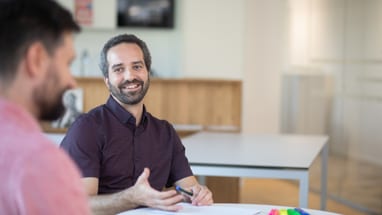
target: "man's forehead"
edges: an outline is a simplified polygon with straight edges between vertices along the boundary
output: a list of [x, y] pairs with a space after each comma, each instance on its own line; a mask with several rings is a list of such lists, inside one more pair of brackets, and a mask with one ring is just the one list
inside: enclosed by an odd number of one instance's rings
[[124, 43], [126, 44], [120, 44], [111, 48], [108, 52], [107, 54], [107, 58], [109, 62], [114, 64], [130, 62], [128, 63], [136, 63], [143, 62], [144, 58], [143, 53], [139, 46], [135, 44], [130, 44]]
[[110, 48], [108, 52], [113, 51], [117, 51], [122, 50], [127, 51], [125, 50], [132, 51], [137, 51], [142, 52], [141, 47], [134, 43], [120, 43], [118, 44], [117, 44]]

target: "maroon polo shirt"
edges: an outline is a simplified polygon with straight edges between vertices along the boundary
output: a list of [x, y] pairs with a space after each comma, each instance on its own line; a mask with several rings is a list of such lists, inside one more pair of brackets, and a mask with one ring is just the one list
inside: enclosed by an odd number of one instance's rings
[[137, 126], [135, 126], [136, 119], [120, 105], [110, 96], [106, 104], [97, 107], [87, 113], [80, 116], [72, 125], [61, 143], [61, 147], [66, 150], [78, 166], [82, 173], [83, 177], [95, 177], [99, 179], [99, 194], [112, 193], [120, 191], [134, 185], [137, 179], [146, 166], [151, 170], [149, 181], [152, 187], [157, 190], [161, 190], [165, 187], [171, 186], [180, 179], [193, 175], [185, 155], [185, 149], [172, 125], [164, 120], [160, 120], [154, 117], [144, 109], [141, 123]]

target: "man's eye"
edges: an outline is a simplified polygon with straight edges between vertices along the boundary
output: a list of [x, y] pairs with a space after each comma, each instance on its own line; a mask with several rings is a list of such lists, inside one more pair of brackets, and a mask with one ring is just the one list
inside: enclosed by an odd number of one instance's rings
[[113, 71], [116, 72], [118, 73], [123, 72], [123, 68], [117, 68]]
[[133, 66], [134, 71], [135, 70], [139, 70], [143, 68], [143, 66], [141, 65], [137, 65]]

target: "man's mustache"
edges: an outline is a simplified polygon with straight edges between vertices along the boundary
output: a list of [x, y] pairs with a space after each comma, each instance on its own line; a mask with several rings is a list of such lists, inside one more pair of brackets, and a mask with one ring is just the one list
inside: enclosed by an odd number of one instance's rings
[[138, 84], [143, 85], [144, 83], [143, 81], [136, 79], [132, 79], [134, 80], [129, 81], [131, 80], [127, 80], [123, 82], [123, 83], [119, 85], [120, 88], [126, 86], [124, 85], [133, 84]]

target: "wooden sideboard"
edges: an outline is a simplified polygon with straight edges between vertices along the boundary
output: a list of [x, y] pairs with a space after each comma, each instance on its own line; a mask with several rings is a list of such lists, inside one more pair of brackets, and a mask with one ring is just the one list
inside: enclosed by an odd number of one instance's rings
[[[149, 90], [144, 100], [147, 110], [155, 116], [165, 119], [174, 124], [190, 124], [208, 126], [232, 126], [240, 128], [241, 124], [241, 99], [242, 86], [241, 81], [233, 80], [186, 79], [159, 79], [153, 78], [151, 82]], [[109, 93], [102, 78], [77, 78], [78, 86], [84, 90], [84, 111], [87, 111], [98, 105], [105, 103]]]

